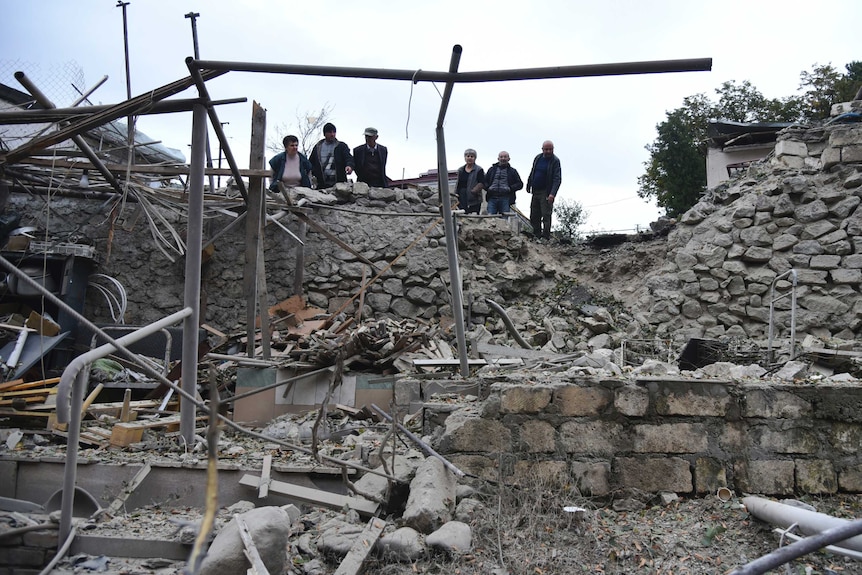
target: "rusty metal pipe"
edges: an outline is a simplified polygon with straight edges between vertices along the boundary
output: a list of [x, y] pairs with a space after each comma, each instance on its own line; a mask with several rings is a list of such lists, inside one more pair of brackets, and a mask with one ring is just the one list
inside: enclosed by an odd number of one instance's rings
[[193, 61], [191, 65], [196, 69], [221, 72], [236, 71], [317, 76], [397, 80], [417, 82], [423, 81], [465, 83], [582, 77], [683, 72], [712, 70], [712, 58], [699, 58], [697, 59], [684, 59], [600, 64], [469, 72], [464, 73], [415, 70], [298, 65], [266, 63], [201, 60]]

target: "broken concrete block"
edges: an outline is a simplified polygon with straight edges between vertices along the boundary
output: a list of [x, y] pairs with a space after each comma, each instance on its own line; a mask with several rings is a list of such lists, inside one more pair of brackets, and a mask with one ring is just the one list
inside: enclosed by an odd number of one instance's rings
[[403, 562], [411, 562], [420, 558], [425, 554], [426, 550], [421, 534], [415, 530], [409, 527], [402, 527], [389, 534], [385, 535], [378, 541], [377, 546], [378, 552], [385, 558], [389, 558]]
[[426, 539], [426, 544], [430, 547], [443, 551], [449, 554], [456, 554], [469, 552], [472, 545], [472, 531], [469, 525], [458, 521], [450, 521], [431, 534]]
[[[287, 512], [279, 507], [261, 507], [239, 515], [247, 525], [262, 560], [270, 573], [282, 573], [285, 566], [285, 550], [290, 532], [291, 519]], [[236, 521], [232, 519], [218, 534], [211, 544], [200, 571], [200, 575], [214, 575], [226, 573], [245, 573], [250, 565], [244, 553], [244, 547]]]
[[430, 533], [451, 519], [455, 504], [456, 482], [454, 474], [438, 459], [434, 457], [429, 457], [416, 469], [416, 475], [410, 484], [410, 492], [403, 518], [404, 524], [424, 533]]

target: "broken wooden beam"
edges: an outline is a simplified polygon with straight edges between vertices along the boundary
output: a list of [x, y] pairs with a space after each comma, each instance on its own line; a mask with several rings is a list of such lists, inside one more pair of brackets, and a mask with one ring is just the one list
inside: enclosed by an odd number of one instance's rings
[[354, 542], [344, 559], [339, 566], [334, 575], [357, 575], [362, 572], [363, 565], [367, 557], [373, 549], [375, 544], [386, 525], [384, 520], [377, 518], [371, 518], [365, 529]]
[[146, 478], [151, 471], [151, 467], [149, 463], [146, 463], [138, 472], [131, 481], [115, 498], [110, 505], [107, 510], [112, 515], [117, 515], [123, 507], [128, 498]]
[[[365, 516], [372, 516], [377, 512], [378, 503], [362, 498], [352, 497], [273, 480], [270, 484], [270, 491], [301, 502], [337, 510], [341, 510], [346, 506]], [[240, 480], [240, 485], [257, 489], [260, 484], [260, 478], [246, 473]]]
[[247, 525], [240, 515], [235, 514], [233, 519], [237, 522], [238, 531], [244, 546], [244, 552], [248, 560], [252, 568], [247, 571], [247, 575], [270, 575], [257, 549], [249, 529]]
[[267, 496], [268, 494], [271, 477], [272, 455], [267, 453], [264, 457], [258, 494], [259, 499]]

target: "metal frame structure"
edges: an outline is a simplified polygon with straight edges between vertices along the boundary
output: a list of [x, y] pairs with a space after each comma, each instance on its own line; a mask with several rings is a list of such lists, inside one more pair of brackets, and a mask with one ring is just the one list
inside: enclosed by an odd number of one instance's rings
[[[452, 304], [457, 334], [458, 351], [462, 376], [468, 377], [469, 370], [464, 323], [460, 274], [457, 259], [455, 229], [446, 177], [447, 173], [443, 124], [454, 84], [544, 79], [702, 71], [711, 71], [712, 58], [670, 60], [503, 70], [459, 73], [458, 68], [462, 51], [461, 45], [454, 45], [448, 73], [433, 71], [298, 65], [266, 63], [199, 60], [190, 57], [186, 59], [186, 64], [204, 102], [211, 122], [230, 166], [236, 171], [235, 162], [215, 109], [210, 103], [203, 74], [207, 73], [214, 77], [231, 71], [351, 78], [409, 81], [415, 84], [419, 82], [446, 82], [436, 126], [439, 181], [452, 289]], [[203, 193], [203, 167], [198, 178], [190, 178], [190, 198]], [[192, 146], [192, 167], [196, 157], [203, 157], [203, 149], [196, 153], [194, 140]], [[187, 362], [197, 364], [196, 359], [184, 356], [183, 365]], [[195, 255], [196, 250], [189, 250], [189, 261]], [[196, 305], [187, 299], [186, 305]], [[244, 187], [240, 184], [241, 191], [245, 197]], [[182, 434], [191, 433], [193, 429], [188, 429]], [[193, 413], [187, 417], [193, 421]]]

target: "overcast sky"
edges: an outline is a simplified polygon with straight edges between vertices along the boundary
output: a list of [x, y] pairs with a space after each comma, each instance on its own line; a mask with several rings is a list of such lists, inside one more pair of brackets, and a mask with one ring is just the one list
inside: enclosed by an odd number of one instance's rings
[[[769, 99], [797, 94], [800, 72], [828, 62], [843, 72], [845, 63], [860, 59], [859, 27], [862, 5], [856, 0], [834, 0], [825, 4], [792, 0], [700, 1], [686, 0], [549, 0], [539, 3], [512, 0], [423, 2], [379, 0], [363, 3], [326, 0], [300, 3], [281, 0], [132, 0], [127, 7], [132, 97], [189, 75], [184, 59], [194, 53], [189, 12], [200, 12], [197, 24], [200, 56], [207, 60], [439, 71], [447, 71], [454, 44], [463, 46], [460, 72], [712, 57], [713, 71], [455, 85], [445, 123], [448, 168], [462, 166], [464, 148], [476, 148], [480, 166], [490, 167], [500, 150], [510, 151], [512, 164], [525, 179], [544, 139], [553, 139], [564, 170], [560, 199], [577, 199], [589, 213], [586, 231], [643, 229], [662, 212], [636, 196], [637, 182], [648, 156], [644, 147], [656, 138], [655, 126], [688, 95], [704, 92], [711, 97], [723, 81], [749, 81]], [[414, 177], [436, 166], [435, 127], [444, 85], [395, 81], [231, 73], [207, 83], [212, 99], [247, 97], [248, 103], [217, 108], [240, 167], [247, 167], [252, 99], [266, 108], [270, 136], [275, 125], [295, 125], [295, 116], [330, 104], [338, 136], [352, 148], [363, 142], [363, 128], [374, 125], [390, 152], [387, 171], [390, 178]], [[3, 32], [0, 36], [0, 82], [22, 90], [12, 74], [20, 68], [63, 107], [75, 98], [60, 87], [47, 85], [57, 69], [68, 70], [70, 61], [80, 66], [86, 88], [108, 74], [109, 79], [91, 98], [94, 103], [112, 104], [126, 99], [122, 9], [112, 0], [3, 0]], [[191, 113], [141, 117], [137, 128], [189, 156]], [[517, 205], [527, 211], [530, 197], [522, 191]], [[195, 97], [194, 88], [175, 97]]]

